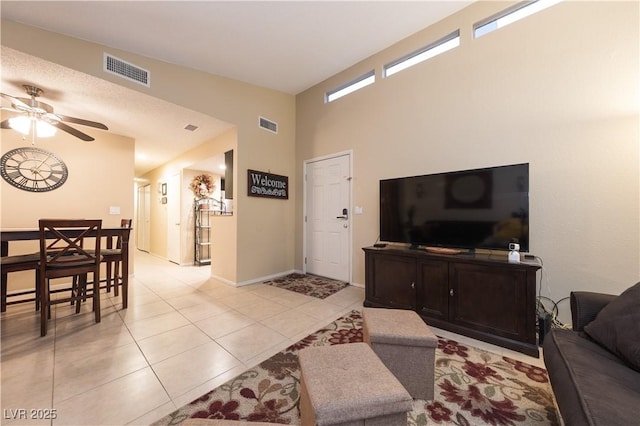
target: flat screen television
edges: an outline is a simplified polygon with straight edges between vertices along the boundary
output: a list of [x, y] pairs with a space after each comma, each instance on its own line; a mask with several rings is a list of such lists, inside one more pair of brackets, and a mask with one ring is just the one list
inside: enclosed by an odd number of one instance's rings
[[417, 176], [380, 180], [380, 240], [387, 242], [409, 243], [414, 248], [419, 246], [467, 249], [485, 249], [508, 250], [510, 242], [518, 242], [521, 251], [529, 251], [529, 163], [519, 164]]

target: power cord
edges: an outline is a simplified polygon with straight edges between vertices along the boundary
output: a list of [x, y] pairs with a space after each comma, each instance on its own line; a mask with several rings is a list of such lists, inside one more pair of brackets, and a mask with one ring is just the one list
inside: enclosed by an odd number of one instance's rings
[[[558, 305], [562, 302], [569, 299], [569, 297], [565, 297], [555, 302], [551, 297], [542, 296], [543, 281], [547, 281], [547, 287], [549, 294], [551, 293], [548, 282], [548, 275], [542, 258], [538, 256], [533, 256], [534, 260], [538, 261], [541, 267], [538, 293], [536, 307], [536, 312], [538, 317], [543, 317], [549, 315], [551, 322], [550, 324], [552, 328], [560, 328], [569, 329], [570, 327], [559, 320], [558, 316], [559, 312]], [[552, 306], [550, 308], [545, 305], [545, 301]]]
[[[569, 297], [563, 298], [556, 302], [551, 299], [544, 296], [538, 296], [537, 307], [537, 314], [539, 317], [543, 317], [547, 314], [549, 315], [551, 322], [550, 324], [552, 328], [562, 328], [566, 329], [571, 328], [562, 322], [558, 319], [558, 305], [562, 302], [569, 299]], [[552, 304], [552, 307], [549, 309], [543, 302], [545, 300]]]

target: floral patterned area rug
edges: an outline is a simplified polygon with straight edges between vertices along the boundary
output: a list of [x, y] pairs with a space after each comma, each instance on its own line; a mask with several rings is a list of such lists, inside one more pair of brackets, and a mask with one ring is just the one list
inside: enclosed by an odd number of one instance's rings
[[329, 296], [346, 287], [348, 283], [318, 276], [306, 274], [293, 273], [284, 277], [263, 282], [266, 284], [292, 291], [314, 297], [324, 299]]
[[[411, 426], [436, 425], [455, 425], [459, 426], [478, 425], [559, 425], [559, 420], [546, 370], [505, 357], [446, 339], [439, 338], [436, 354], [435, 377], [435, 401], [414, 400], [412, 411], [408, 413], [407, 424]], [[190, 417], [268, 422], [282, 424], [300, 424], [300, 417], [298, 408], [300, 376], [297, 352], [307, 346], [346, 344], [362, 341], [361, 312], [355, 310], [325, 327], [158, 421], [153, 426], [177, 425]]]

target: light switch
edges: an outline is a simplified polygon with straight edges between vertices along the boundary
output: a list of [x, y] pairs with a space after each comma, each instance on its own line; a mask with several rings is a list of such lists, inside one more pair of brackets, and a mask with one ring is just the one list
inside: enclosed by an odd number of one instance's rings
[[119, 215], [121, 214], [121, 210], [120, 207], [116, 206], [111, 206], [109, 209], [109, 214], [112, 215]]
[[363, 214], [363, 207], [359, 206], [355, 206], [355, 214]]

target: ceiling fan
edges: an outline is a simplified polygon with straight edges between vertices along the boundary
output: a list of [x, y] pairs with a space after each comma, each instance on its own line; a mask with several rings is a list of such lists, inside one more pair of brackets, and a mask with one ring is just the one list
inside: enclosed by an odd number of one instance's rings
[[66, 124], [65, 122], [77, 124], [96, 128], [104, 130], [108, 130], [107, 126], [98, 122], [77, 118], [54, 113], [54, 108], [50, 105], [35, 99], [44, 93], [42, 89], [31, 85], [23, 85], [30, 98], [14, 97], [0, 92], [1, 97], [7, 99], [11, 104], [11, 108], [1, 108], [4, 110], [20, 113], [20, 116], [8, 119], [0, 122], [0, 128], [5, 129], [13, 129], [27, 135], [31, 132], [34, 138], [37, 131], [39, 136], [52, 136], [56, 128], [66, 132], [85, 141], [92, 141], [96, 139], [79, 130]]

